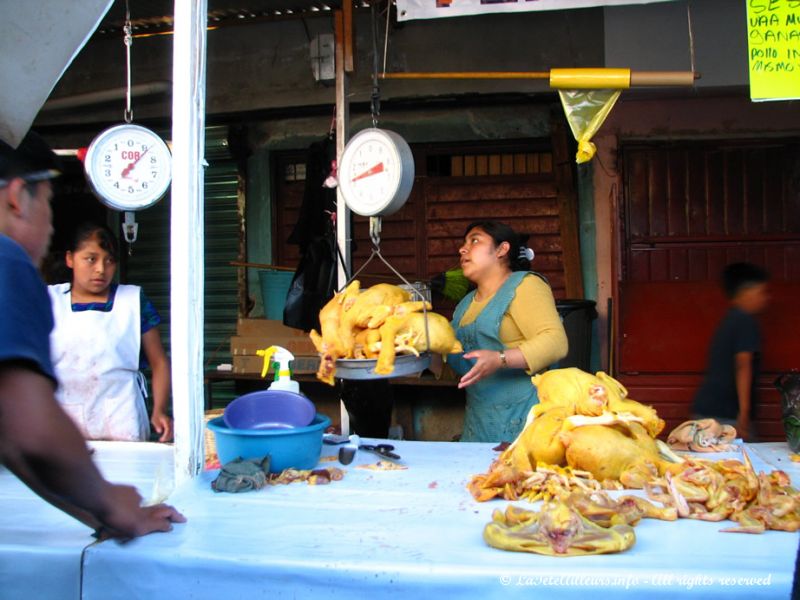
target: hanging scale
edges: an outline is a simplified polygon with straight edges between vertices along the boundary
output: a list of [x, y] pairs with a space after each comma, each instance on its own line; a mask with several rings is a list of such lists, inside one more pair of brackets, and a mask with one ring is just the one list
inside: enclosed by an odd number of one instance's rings
[[126, 70], [127, 80], [126, 107], [124, 111], [124, 123], [106, 129], [96, 136], [89, 146], [85, 157], [84, 168], [91, 189], [103, 204], [113, 209], [124, 212], [123, 235], [131, 254], [131, 244], [136, 241], [138, 232], [134, 211], [145, 209], [155, 204], [164, 196], [171, 182], [171, 153], [163, 139], [150, 129], [133, 123], [133, 112], [131, 106], [131, 48], [133, 39], [129, 8], [126, 1], [126, 19], [124, 27], [124, 42], [126, 49]]

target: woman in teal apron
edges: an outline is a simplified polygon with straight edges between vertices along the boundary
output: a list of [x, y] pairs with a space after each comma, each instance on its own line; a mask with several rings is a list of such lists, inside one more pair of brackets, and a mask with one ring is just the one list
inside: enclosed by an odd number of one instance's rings
[[539, 401], [530, 377], [564, 357], [567, 352], [567, 337], [556, 308], [552, 292], [544, 277], [528, 270], [534, 253], [524, 246], [527, 236], [523, 239], [506, 224], [495, 221], [482, 221], [468, 225], [464, 242], [459, 251], [463, 274], [478, 287], [460, 301], [455, 311], [452, 324], [464, 349], [464, 355], [449, 355], [448, 362], [460, 376], [459, 388], [466, 388], [466, 407], [464, 428], [461, 441], [480, 442], [513, 441], [523, 428], [530, 408]]

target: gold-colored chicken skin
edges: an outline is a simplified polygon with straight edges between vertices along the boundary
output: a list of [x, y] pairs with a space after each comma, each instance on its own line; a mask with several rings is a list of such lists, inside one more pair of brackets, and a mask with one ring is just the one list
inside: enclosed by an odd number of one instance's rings
[[314, 330], [310, 331], [310, 337], [321, 359], [317, 375], [318, 379], [330, 385], [334, 385], [335, 362], [338, 358], [347, 355], [347, 345], [340, 333], [340, 327], [344, 305], [351, 305], [359, 288], [359, 281], [354, 281], [342, 292], [336, 294], [320, 311], [319, 317], [320, 321], [321, 335]]
[[320, 365], [316, 378], [333, 386], [337, 359], [377, 359], [375, 373], [381, 375], [390, 375], [394, 370], [395, 354], [400, 353], [418, 354], [428, 349], [428, 344], [425, 334], [425, 321], [430, 335], [430, 351], [444, 354], [462, 351], [460, 343], [455, 339], [455, 334], [446, 318], [430, 311], [432, 307], [428, 302], [410, 300], [410, 293], [398, 286], [387, 284], [379, 284], [361, 291], [359, 281], [354, 279], [343, 292], [334, 296], [320, 312], [321, 335], [312, 329], [310, 336], [320, 357]]
[[665, 426], [665, 422], [659, 418], [656, 412], [652, 407], [644, 405], [627, 397], [627, 390], [620, 382], [601, 371], [596, 373], [596, 377], [606, 385], [608, 389], [612, 390], [616, 387], [616, 393], [609, 393], [608, 409], [612, 412], [619, 415], [626, 414], [630, 414], [640, 418], [643, 425], [647, 430], [651, 437], [655, 437], [662, 431]]
[[380, 347], [380, 340], [381, 338], [379, 329], [363, 329], [355, 335], [354, 357], [358, 359], [373, 359], [377, 357]]
[[601, 372], [593, 375], [576, 368], [551, 370], [533, 377], [531, 382], [538, 387], [539, 403], [533, 407], [529, 414], [526, 426], [517, 438], [501, 456], [502, 460], [521, 470], [531, 470], [539, 462], [554, 465], [569, 465], [579, 469], [584, 468], [569, 461], [561, 433], [592, 424], [612, 426], [633, 422], [641, 423], [652, 438], [663, 429], [664, 423], [653, 409], [624, 397], [627, 393], [624, 387], [612, 378]]
[[596, 377], [577, 368], [567, 368], [550, 370], [532, 377], [532, 383], [536, 386], [539, 402], [533, 409], [533, 415], [537, 417], [554, 406], [563, 406], [569, 409], [570, 413], [591, 416], [598, 416], [607, 410], [610, 395], [619, 394], [615, 386], [607, 386]]
[[579, 556], [621, 552], [633, 546], [636, 540], [633, 528], [626, 524], [617, 524], [607, 527], [596, 524], [585, 517], [577, 510], [560, 501], [546, 502], [540, 512], [526, 511], [509, 506], [505, 514], [498, 510], [494, 511], [493, 520], [484, 529], [483, 537], [487, 544], [499, 549], [534, 553], [553, 556]]
[[531, 474], [543, 465], [570, 468], [588, 473], [605, 487], [622, 486], [640, 488], [648, 481], [662, 476], [671, 462], [680, 463], [681, 459], [652, 439], [665, 425], [653, 409], [626, 398], [627, 392], [623, 386], [603, 373], [593, 375], [574, 368], [552, 370], [532, 378], [532, 383], [537, 386], [540, 402], [531, 409], [525, 428], [491, 465], [488, 473], [474, 476], [468, 487], [475, 498], [482, 501], [497, 496], [513, 499], [520, 494], [530, 495], [537, 482]]
[[[410, 293], [400, 287], [389, 284], [377, 284], [356, 295], [351, 305], [343, 307], [343, 311], [339, 329], [339, 335], [347, 350], [344, 356], [353, 356], [355, 328], [375, 328], [384, 322], [386, 318], [394, 312], [394, 307], [410, 300]], [[353, 284], [359, 285], [356, 279]]]
[[588, 425], [561, 432], [560, 438], [566, 449], [566, 462], [575, 468], [590, 472], [598, 481], [611, 480], [620, 480], [627, 488], [642, 488], [647, 480], [652, 477], [654, 467], [660, 476], [669, 470], [677, 471], [683, 467], [680, 463], [672, 463], [662, 458], [657, 443], [639, 423], [632, 422], [625, 425], [606, 426], [602, 425]]
[[[551, 371], [533, 381], [545, 387], [539, 410], [531, 410], [527, 425], [517, 438], [490, 466], [488, 472], [472, 476], [467, 488], [476, 500], [485, 501], [498, 497], [513, 500], [560, 499], [584, 518], [604, 526], [626, 523], [633, 524], [641, 517], [662, 519], [689, 518], [713, 522], [732, 520], [738, 525], [720, 530], [724, 532], [757, 533], [772, 530], [795, 532], [800, 530], [800, 495], [784, 471], [755, 474], [746, 451], [742, 461], [731, 459], [712, 461], [675, 455], [666, 444], [653, 438], [664, 427], [654, 410], [626, 398], [627, 390], [602, 372], [594, 376], [566, 369]], [[501, 528], [488, 529], [492, 545], [511, 549], [540, 552], [544, 542], [539, 529], [524, 529], [527, 517], [508, 510]], [[633, 495], [611, 500], [600, 490], [622, 488], [643, 488], [649, 499], [663, 503], [663, 509]], [[556, 524], [557, 535], [563, 538], [573, 536], [576, 517], [566, 517], [561, 509], [563, 526]], [[593, 414], [603, 403], [606, 407], [597, 415], [581, 414], [584, 410]], [[695, 440], [695, 431], [688, 439]]]
[[787, 474], [779, 470], [756, 475], [747, 453], [743, 451], [743, 461], [731, 459], [712, 461], [697, 459], [688, 459], [683, 470], [676, 474], [648, 482], [645, 487], [648, 498], [659, 501], [676, 509], [679, 517], [715, 522], [727, 519], [736, 522], [739, 526], [723, 528], [720, 532], [747, 533], [755, 534], [770, 530], [794, 532], [800, 530], [800, 494], [792, 485]]
[[[444, 355], [463, 351], [461, 344], [455, 337], [455, 333], [447, 318], [437, 313], [429, 312], [425, 313], [415, 312], [410, 312], [406, 314], [396, 314], [387, 318], [385, 323], [380, 327], [381, 341], [380, 351], [375, 370], [378, 374], [389, 374], [393, 371], [396, 354], [403, 351], [418, 355], [428, 349], [432, 352]], [[430, 347], [428, 343], [428, 334], [430, 338]]]
[[581, 513], [584, 517], [601, 526], [608, 527], [618, 524], [636, 525], [643, 518], [648, 518], [671, 521], [678, 519], [677, 511], [673, 506], [658, 507], [646, 499], [635, 496], [627, 495], [614, 500], [606, 493], [601, 491], [589, 493], [576, 491], [571, 493], [565, 500], [566, 504]]
[[593, 375], [577, 368], [553, 369], [532, 377], [532, 382], [537, 388], [539, 403], [533, 410], [530, 420], [549, 410], [554, 406], [565, 406], [575, 415], [597, 417], [609, 412], [622, 417], [629, 415], [639, 420], [653, 437], [657, 436], [666, 424], [659, 418], [655, 410], [627, 397], [627, 391], [623, 385], [602, 371]]

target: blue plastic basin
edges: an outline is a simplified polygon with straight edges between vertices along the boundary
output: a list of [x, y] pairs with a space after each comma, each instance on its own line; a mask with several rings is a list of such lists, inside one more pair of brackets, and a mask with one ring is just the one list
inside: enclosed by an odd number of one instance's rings
[[308, 426], [312, 421], [316, 412], [314, 404], [306, 397], [300, 394], [284, 390], [261, 390], [240, 396], [227, 405], [224, 411], [223, 418], [227, 426], [234, 429], [288, 429]]
[[332, 423], [326, 415], [316, 414], [311, 425], [289, 429], [234, 429], [227, 426], [221, 416], [208, 421], [207, 427], [214, 433], [219, 460], [223, 465], [239, 457], [247, 459], [253, 458], [260, 459], [270, 454], [270, 473], [278, 473], [288, 468], [303, 469], [312, 469], [318, 463], [321, 453], [323, 431]]

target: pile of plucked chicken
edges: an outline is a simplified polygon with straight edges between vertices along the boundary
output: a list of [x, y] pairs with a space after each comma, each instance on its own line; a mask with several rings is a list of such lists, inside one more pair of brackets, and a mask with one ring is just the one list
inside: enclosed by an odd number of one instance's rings
[[316, 377], [321, 381], [333, 386], [337, 359], [376, 359], [374, 372], [379, 375], [392, 375], [397, 354], [412, 354], [419, 356], [419, 352], [428, 351], [444, 355], [463, 351], [448, 320], [442, 315], [432, 312], [431, 303], [412, 299], [410, 292], [398, 286], [389, 284], [377, 284], [361, 291], [359, 280], [354, 280], [341, 292], [336, 294], [321, 310], [319, 315], [321, 332], [311, 331], [310, 336], [321, 359]]
[[[486, 543], [501, 549], [565, 556], [623, 551], [636, 541], [631, 527], [641, 518], [673, 519], [691, 518], [709, 521], [734, 520], [738, 525], [721, 531], [759, 534], [767, 529], [789, 531], [800, 530], [800, 496], [784, 471], [756, 474], [745, 451], [741, 451], [744, 460], [724, 459], [716, 461], [676, 454], [656, 437], [666, 425], [654, 409], [627, 398], [627, 390], [618, 382], [601, 371], [595, 375], [573, 368], [551, 370], [531, 378], [538, 391], [539, 403], [531, 409], [525, 428], [491, 465], [487, 473], [472, 476], [467, 488], [479, 502], [498, 497], [513, 500], [545, 501], [539, 512], [509, 507], [505, 513], [496, 510], [492, 522], [483, 530]], [[604, 490], [619, 490], [625, 488], [643, 489], [646, 496], [624, 496], [613, 501]]]

